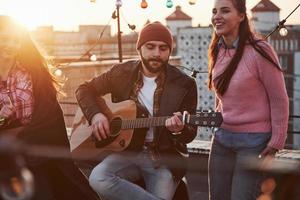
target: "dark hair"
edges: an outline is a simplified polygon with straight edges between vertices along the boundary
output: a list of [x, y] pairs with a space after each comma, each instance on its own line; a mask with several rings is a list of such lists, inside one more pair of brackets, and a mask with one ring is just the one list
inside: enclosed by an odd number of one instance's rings
[[26, 70], [31, 76], [33, 87], [33, 92], [35, 100], [36, 97], [41, 98], [46, 101], [56, 99], [57, 91], [55, 86], [56, 82], [53, 77], [50, 73], [48, 69], [48, 65], [46, 61], [37, 48], [26, 29], [14, 21], [11, 17], [7, 16], [0, 15], [0, 30], [8, 28], [12, 30], [14, 35], [19, 38], [20, 44], [20, 48], [16, 59]]
[[[271, 57], [258, 43], [263, 39], [257, 39], [254, 35], [250, 28], [249, 20], [246, 14], [246, 0], [231, 0], [234, 6], [239, 13], [244, 13], [245, 15], [244, 20], [240, 23], [238, 35], [239, 35], [239, 42], [237, 47], [236, 52], [230, 62], [226, 68], [223, 73], [218, 76], [215, 88], [219, 94], [224, 95], [229, 85], [231, 79], [238, 66], [244, 52], [245, 46], [248, 43], [259, 53], [266, 59], [272, 63], [276, 67], [280, 70], [282, 69], [280, 67]], [[217, 59], [218, 53], [218, 43], [221, 36], [219, 36], [214, 32], [210, 46], [208, 52], [209, 57], [208, 78], [208, 85], [209, 89], [212, 89], [212, 72]]]

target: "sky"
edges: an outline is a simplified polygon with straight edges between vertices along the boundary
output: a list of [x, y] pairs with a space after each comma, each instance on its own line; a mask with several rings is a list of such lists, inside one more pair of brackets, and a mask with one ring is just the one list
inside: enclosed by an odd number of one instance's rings
[[[110, 18], [115, 8], [115, 0], [95, 0], [94, 3], [89, 0], [0, 0], [0, 14], [8, 15], [12, 16], [31, 30], [34, 30], [37, 26], [46, 25], [53, 25], [55, 30], [72, 31], [78, 30], [78, 24], [100, 24], [105, 25], [110, 24], [112, 28], [112, 33], [115, 33], [117, 29], [117, 21]], [[165, 23], [165, 18], [175, 10], [175, 6], [180, 5], [185, 13], [189, 15], [193, 18], [192, 22], [194, 26], [200, 25], [205, 26], [209, 25], [210, 21], [211, 12], [214, 0], [197, 0], [195, 5], [190, 5], [187, 0], [172, 0], [174, 5], [172, 8], [166, 8], [166, 0], [145, 0], [148, 2], [148, 6], [145, 10], [140, 7], [141, 0], [122, 0], [121, 15], [121, 30], [125, 33], [130, 33], [130, 30], [127, 25], [128, 23], [135, 24], [137, 28], [136, 30], [140, 30], [147, 20], [154, 21], [158, 20]], [[281, 10], [280, 15], [280, 19], [285, 18], [300, 2], [300, 0], [272, 0]], [[298, 8], [294, 14], [288, 18], [286, 24], [300, 24], [300, 8]], [[261, 0], [247, 0], [248, 13], [251, 17], [249, 10]]]

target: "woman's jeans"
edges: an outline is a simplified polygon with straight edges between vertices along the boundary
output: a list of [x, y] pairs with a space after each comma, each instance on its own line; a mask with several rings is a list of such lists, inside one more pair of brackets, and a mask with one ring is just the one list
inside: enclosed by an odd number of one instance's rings
[[[105, 199], [114, 200], [118, 199], [127, 200], [155, 200], [162, 199], [171, 200], [179, 183], [174, 179], [170, 170], [163, 165], [156, 167], [153, 164], [148, 151], [144, 150], [144, 151], [135, 156], [118, 153], [110, 155], [94, 168], [89, 178], [90, 184], [95, 191], [99, 193], [99, 195]], [[131, 182], [133, 182], [141, 179], [144, 178], [146, 190]]]
[[264, 174], [260, 171], [248, 170], [245, 168], [251, 163], [245, 163], [248, 157], [258, 157], [261, 152], [266, 148], [267, 144], [271, 137], [271, 133], [235, 133], [222, 129], [217, 129], [213, 138], [209, 160], [209, 192], [210, 200], [254, 200], [260, 195], [260, 186], [264, 178]]

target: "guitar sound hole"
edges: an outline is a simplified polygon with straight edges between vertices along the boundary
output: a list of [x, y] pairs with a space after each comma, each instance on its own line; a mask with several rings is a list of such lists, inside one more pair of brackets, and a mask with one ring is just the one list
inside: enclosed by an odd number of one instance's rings
[[119, 133], [121, 129], [122, 121], [120, 117], [116, 117], [115, 119], [114, 117], [110, 123], [110, 128], [111, 136], [114, 137], [118, 135], [119, 135]]

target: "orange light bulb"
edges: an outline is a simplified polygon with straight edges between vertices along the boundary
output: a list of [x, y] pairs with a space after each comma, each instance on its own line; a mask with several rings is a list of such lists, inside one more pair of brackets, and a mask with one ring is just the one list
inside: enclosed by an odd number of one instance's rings
[[148, 2], [147, 4], [146, 0], [142, 0], [141, 5], [140, 3], [141, 8], [145, 9], [146, 8], [148, 7]]

